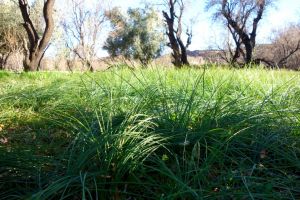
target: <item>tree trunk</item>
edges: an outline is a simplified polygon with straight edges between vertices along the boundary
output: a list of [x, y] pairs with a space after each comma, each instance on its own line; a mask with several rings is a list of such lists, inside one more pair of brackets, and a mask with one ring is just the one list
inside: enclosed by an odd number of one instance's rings
[[92, 63], [90, 62], [92, 61], [86, 60], [85, 62], [90, 72], [94, 72], [95, 71]]
[[188, 59], [187, 56], [187, 51], [186, 46], [185, 46], [180, 38], [177, 38], [177, 40], [180, 46], [181, 52], [181, 65], [189, 65]]
[[3, 57], [0, 53], [0, 70], [3, 70], [4, 68], [4, 54]]
[[180, 67], [182, 66], [181, 57], [180, 48], [178, 44], [177, 40], [174, 33], [174, 17], [169, 17], [167, 13], [163, 11], [163, 14], [165, 18], [168, 28], [167, 37], [168, 35], [169, 41], [169, 48], [170, 46], [173, 52], [172, 55], [173, 59], [172, 63], [173, 63], [175, 67]]
[[45, 23], [46, 24], [44, 32], [42, 36], [42, 38], [40, 38], [30, 18], [30, 13], [28, 13], [29, 7], [27, 0], [19, 0], [19, 7], [21, 11], [24, 22], [23, 25], [26, 31], [28, 38], [28, 48], [26, 44], [25, 47], [25, 59], [23, 63], [24, 65], [24, 70], [27, 71], [36, 71], [43, 56], [51, 38], [52, 34], [54, 30], [54, 23], [52, 14], [55, 1], [56, 0], [48, 0], [44, 3], [43, 12]]
[[[168, 7], [169, 5], [169, 15], [167, 12], [163, 11], [163, 15], [167, 24], [167, 35], [169, 39], [169, 43], [168, 46], [173, 50], [172, 54], [173, 60], [172, 62], [175, 67], [180, 68], [185, 65], [189, 65], [188, 59], [187, 56], [187, 47], [190, 43], [191, 35], [189, 35], [189, 37], [187, 45], [184, 45], [181, 39], [181, 34], [182, 30], [181, 25], [181, 20], [183, 12], [184, 6], [178, 3], [178, 1], [169, 0]], [[176, 2], [179, 5], [180, 9], [178, 17], [175, 12], [175, 6]], [[175, 31], [174, 22], [175, 24], [175, 19], [177, 19], [177, 28]]]
[[7, 64], [8, 60], [12, 53], [10, 50], [9, 52], [3, 55], [0, 54], [0, 70], [4, 70]]
[[246, 55], [245, 62], [246, 64], [250, 64], [252, 61], [252, 55], [253, 51], [251, 46], [246, 46]]
[[24, 71], [26, 72], [31, 71], [37, 71], [39, 65], [43, 55], [43, 52], [32, 52], [31, 54], [27, 54], [25, 59], [23, 63], [24, 67]]
[[253, 48], [249, 39], [245, 39], [243, 43], [244, 43], [246, 52], [245, 60], [245, 64], [250, 64], [252, 61]]

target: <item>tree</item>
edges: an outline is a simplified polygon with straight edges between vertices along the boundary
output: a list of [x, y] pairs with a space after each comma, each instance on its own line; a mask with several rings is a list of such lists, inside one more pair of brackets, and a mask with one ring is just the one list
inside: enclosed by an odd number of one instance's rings
[[270, 0], [210, 0], [208, 4], [208, 8], [217, 7], [215, 14], [216, 18], [222, 19], [230, 32], [233, 40], [235, 44], [235, 50], [231, 52], [232, 59], [231, 60], [232, 62], [236, 62], [238, 58], [242, 55], [246, 64], [252, 63], [253, 59], [253, 51], [256, 44], [256, 40], [258, 25], [267, 7], [274, 1]]
[[277, 32], [277, 34], [273, 41], [274, 51], [274, 57], [273, 61], [275, 62], [275, 66], [282, 67], [286, 67], [292, 69], [299, 69], [300, 57], [300, 25], [292, 25], [287, 28]]
[[172, 50], [173, 64], [177, 67], [181, 67], [184, 65], [189, 65], [189, 63], [187, 57], [187, 49], [191, 42], [192, 37], [192, 33], [187, 30], [186, 34], [188, 36], [186, 44], [185, 45], [181, 38], [182, 32], [182, 20], [184, 9], [184, 5], [183, 0], [170, 0], [167, 2], [168, 12], [164, 11], [162, 11], [167, 27], [167, 31], [166, 33], [169, 39], [169, 41], [168, 45]]
[[68, 17], [62, 21], [63, 29], [64, 27], [66, 45], [69, 50], [74, 54], [73, 59], [79, 58], [83, 65], [89, 69], [90, 71], [94, 71], [93, 61], [97, 58], [97, 54], [101, 46], [101, 34], [104, 32], [101, 32], [105, 22], [106, 22], [105, 12], [105, 8], [103, 6], [104, 2], [100, 1], [96, 4], [87, 4], [82, 0], [71, 0], [71, 12]]
[[29, 11], [29, 5], [27, 0], [19, 0], [19, 7], [24, 21], [23, 25], [26, 31], [28, 38], [28, 43], [25, 44], [25, 50], [24, 71], [36, 71], [38, 68], [40, 62], [43, 57], [51, 38], [52, 34], [54, 30], [53, 10], [55, 0], [45, 0], [43, 8], [43, 13], [45, 24], [45, 28], [41, 37], [38, 33], [37, 28], [32, 21]]
[[271, 42], [271, 44], [263, 45], [259, 45], [257, 49], [259, 57], [255, 60], [259, 61], [265, 65], [272, 68], [285, 68], [298, 70], [300, 66], [299, 67], [300, 59], [300, 25], [291, 25], [281, 30], [274, 31], [274, 37]]
[[112, 9], [107, 15], [111, 23], [113, 30], [109, 34], [109, 36], [106, 41], [104, 47], [112, 57], [123, 56], [127, 59], [136, 59], [140, 61], [142, 65], [147, 66], [151, 60], [158, 57], [161, 53], [163, 48], [164, 38], [162, 31], [162, 22], [157, 13], [153, 8], [146, 7], [145, 9], [128, 9], [127, 16], [123, 15], [118, 8]]
[[0, 69], [4, 69], [7, 63], [8, 58], [14, 53], [18, 53], [23, 51], [23, 43], [22, 36], [24, 33], [21, 26], [19, 25], [21, 21], [21, 15], [17, 15], [14, 13], [17, 8], [17, 6], [13, 3], [9, 1], [8, 2], [2, 1], [0, 1], [0, 56]]

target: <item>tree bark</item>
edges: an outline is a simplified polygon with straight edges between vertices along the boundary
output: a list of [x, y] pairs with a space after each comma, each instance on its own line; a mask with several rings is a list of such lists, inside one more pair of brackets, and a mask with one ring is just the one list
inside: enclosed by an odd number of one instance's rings
[[[188, 33], [188, 41], [186, 45], [185, 46], [181, 39], [182, 27], [181, 23], [184, 7], [183, 3], [175, 0], [169, 0], [168, 7], [169, 5], [169, 13], [163, 11], [163, 15], [167, 24], [167, 35], [169, 39], [169, 43], [168, 46], [173, 50], [172, 55], [173, 59], [172, 64], [173, 62], [174, 66], [180, 68], [185, 65], [189, 65], [188, 59], [187, 56], [187, 48], [190, 43], [192, 35]], [[180, 8], [179, 15], [179, 16], [176, 15], [175, 10], [175, 4], [178, 3]], [[175, 17], [177, 20], [177, 29], [176, 31], [174, 27], [175, 21]]]
[[40, 38], [32, 21], [29, 14], [29, 6], [27, 0], [19, 0], [19, 7], [21, 11], [24, 22], [23, 25], [26, 31], [28, 38], [28, 45], [25, 45], [25, 58], [23, 63], [25, 71], [36, 71], [47, 47], [51, 38], [52, 34], [54, 30], [53, 11], [55, 0], [47, 0], [44, 4], [43, 12], [45, 23], [45, 29], [41, 39]]
[[[179, 45], [178, 46], [177, 40], [174, 34], [175, 30], [174, 29], [174, 19], [175, 17], [171, 15], [169, 18], [169, 15], [164, 11], [163, 10], [163, 15], [167, 24], [168, 29], [167, 34], [167, 35], [169, 39], [169, 45], [170, 47], [173, 51], [172, 56], [174, 60], [173, 59], [173, 63], [176, 67], [180, 67], [182, 65], [181, 61], [181, 57]], [[170, 8], [170, 13], [174, 12], [174, 6], [173, 6], [171, 7]]]
[[181, 64], [184, 65], [188, 66], [189, 64], [187, 56], [187, 50], [186, 46], [185, 46], [180, 38], [177, 38], [177, 40], [179, 44], [181, 51]]

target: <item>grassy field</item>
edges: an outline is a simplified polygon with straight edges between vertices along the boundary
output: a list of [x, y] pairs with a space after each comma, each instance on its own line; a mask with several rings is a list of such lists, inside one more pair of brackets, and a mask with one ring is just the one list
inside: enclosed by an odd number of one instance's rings
[[234, 70], [218, 68], [211, 68], [206, 70], [200, 69], [148, 69], [131, 71], [127, 69], [106, 71], [92, 74], [78, 73], [45, 72], [16, 74], [7, 72], [0, 72], [0, 199], [128, 199], [159, 199], [163, 200], [184, 199], [300, 199], [300, 73], [296, 72], [249, 69]]

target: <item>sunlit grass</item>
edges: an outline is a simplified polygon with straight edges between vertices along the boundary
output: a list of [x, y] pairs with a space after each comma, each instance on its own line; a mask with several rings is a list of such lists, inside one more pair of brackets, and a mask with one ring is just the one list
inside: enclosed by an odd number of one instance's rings
[[208, 69], [185, 69], [179, 70], [158, 68], [131, 70], [127, 69], [106, 71], [97, 73], [74, 73], [44, 72], [15, 74], [0, 71], [0, 154], [0, 199], [298, 199], [300, 192], [299, 174], [300, 168], [299, 154], [300, 116], [300, 72], [263, 70], [258, 68], [234, 70], [213, 66]]

